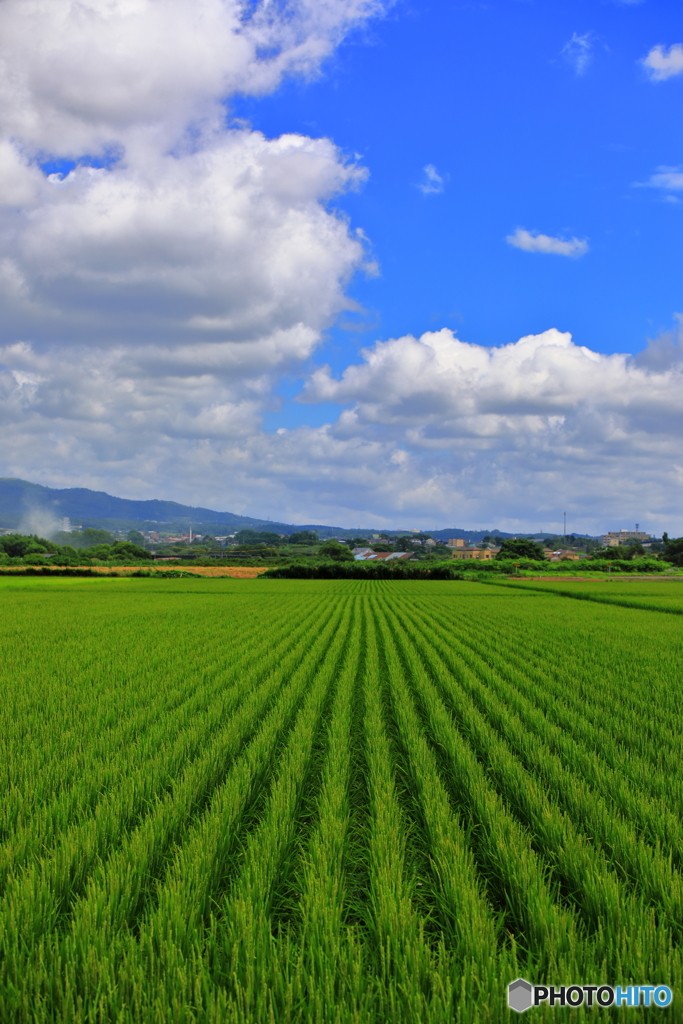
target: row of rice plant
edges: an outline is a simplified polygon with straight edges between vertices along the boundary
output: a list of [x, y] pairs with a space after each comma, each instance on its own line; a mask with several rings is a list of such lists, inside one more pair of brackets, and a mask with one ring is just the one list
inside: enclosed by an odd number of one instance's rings
[[[538, 984], [682, 983], [683, 841], [679, 736], [681, 628], [676, 617], [473, 583], [360, 581], [127, 581], [3, 590], [0, 635], [12, 653], [0, 667], [1, 722], [7, 730], [0, 857], [0, 1020], [5, 1024], [289, 1024], [502, 1024], [510, 1019], [505, 986], [519, 974]], [[529, 1020], [588, 1020], [589, 1010], [530, 1010]], [[634, 1020], [677, 1020], [677, 994], [670, 1009], [624, 1010]]]

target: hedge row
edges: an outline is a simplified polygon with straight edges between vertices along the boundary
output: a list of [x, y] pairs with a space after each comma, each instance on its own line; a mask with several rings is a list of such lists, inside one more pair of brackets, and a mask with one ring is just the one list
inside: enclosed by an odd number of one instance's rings
[[619, 560], [582, 560], [578, 562], [553, 563], [520, 559], [514, 562], [510, 561], [496, 560], [485, 562], [468, 561], [466, 565], [462, 563], [442, 562], [328, 562], [316, 565], [298, 563], [272, 568], [258, 578], [321, 579], [416, 579], [455, 580], [467, 578], [479, 573], [510, 575], [525, 572], [566, 575], [570, 573], [600, 572], [621, 573], [660, 573], [667, 570], [668, 565], [655, 559]]

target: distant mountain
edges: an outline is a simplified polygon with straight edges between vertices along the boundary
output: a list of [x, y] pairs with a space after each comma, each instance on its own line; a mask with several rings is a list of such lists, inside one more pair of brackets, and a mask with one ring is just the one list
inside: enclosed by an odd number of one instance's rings
[[244, 529], [268, 530], [280, 533], [289, 533], [305, 529], [317, 529], [322, 535], [335, 529], [316, 524], [297, 526], [198, 507], [186, 506], [172, 501], [154, 500], [135, 500], [116, 497], [103, 492], [82, 488], [56, 489], [13, 478], [0, 478], [0, 525], [6, 529], [44, 519], [59, 520], [67, 516], [76, 525], [109, 529], [154, 528], [162, 525], [167, 528], [192, 527], [198, 532], [224, 533]]
[[[340, 537], [367, 536], [380, 532], [375, 526], [353, 529], [316, 524], [287, 524], [156, 499], [143, 501], [116, 497], [103, 492], [82, 488], [55, 489], [14, 478], [0, 478], [0, 528], [11, 529], [20, 528], [29, 532], [54, 532], [60, 528], [58, 520], [67, 517], [76, 525], [113, 530], [145, 529], [152, 530], [162, 527], [169, 530], [192, 527], [195, 532], [216, 534], [231, 533], [243, 528], [287, 534], [303, 530], [316, 530], [320, 537], [336, 536]], [[497, 530], [468, 530], [450, 528], [425, 532], [442, 541], [459, 537], [471, 542], [481, 541], [486, 534], [499, 539], [515, 535]], [[389, 530], [389, 534], [406, 533], [408, 530]]]

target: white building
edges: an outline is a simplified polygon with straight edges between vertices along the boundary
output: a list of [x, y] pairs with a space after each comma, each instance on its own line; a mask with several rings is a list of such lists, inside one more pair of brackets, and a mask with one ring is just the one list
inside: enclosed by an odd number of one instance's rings
[[613, 531], [609, 532], [601, 537], [603, 545], [612, 547], [616, 547], [626, 543], [630, 540], [634, 540], [642, 542], [648, 541], [651, 539], [650, 535], [643, 531], [637, 529], [631, 531], [627, 530]]

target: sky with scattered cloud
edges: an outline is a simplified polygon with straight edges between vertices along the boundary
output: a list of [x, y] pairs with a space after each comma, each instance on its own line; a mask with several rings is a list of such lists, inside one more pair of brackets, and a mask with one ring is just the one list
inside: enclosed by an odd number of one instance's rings
[[675, 129], [683, 95], [683, 23], [674, 0], [551, 0], [413, 5], [403, 0], [23, 0], [2, 0], [0, 12], [0, 473], [54, 486], [86, 486], [133, 498], [159, 497], [290, 522], [416, 528], [559, 529], [565, 510], [570, 529], [595, 533], [639, 523], [654, 533], [683, 533], [683, 344], [682, 237], [683, 150]]

